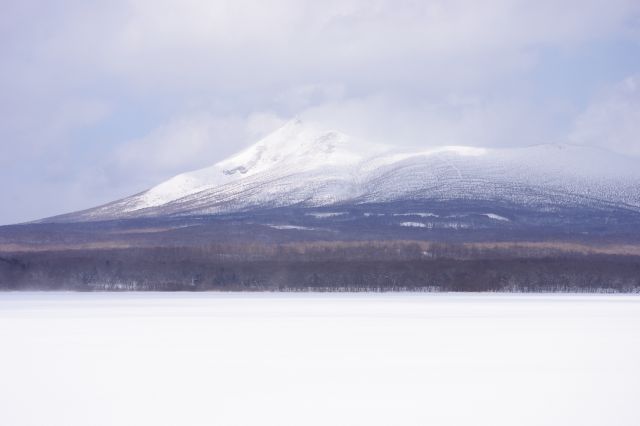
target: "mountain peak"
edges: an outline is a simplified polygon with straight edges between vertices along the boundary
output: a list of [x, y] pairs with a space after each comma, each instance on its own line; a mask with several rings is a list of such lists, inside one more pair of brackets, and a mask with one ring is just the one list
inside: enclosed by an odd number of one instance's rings
[[237, 154], [206, 168], [178, 175], [138, 196], [136, 200], [127, 207], [128, 212], [156, 206], [212, 188], [257, 175], [267, 174], [273, 177], [285, 174], [297, 173], [325, 167], [342, 167], [355, 164], [374, 151], [380, 151], [380, 147], [357, 144], [346, 134], [333, 130], [328, 130], [318, 125], [296, 118], [291, 120], [275, 131]]
[[219, 163], [223, 173], [228, 176], [239, 175], [250, 175], [261, 172], [277, 166], [315, 167], [345, 163], [358, 160], [361, 156], [350, 150], [350, 138], [345, 134], [332, 130], [326, 130], [314, 124], [303, 122], [299, 119], [294, 119], [266, 137], [239, 153]]
[[489, 149], [474, 147], [452, 146], [411, 149], [364, 143], [345, 134], [311, 122], [294, 119], [242, 151], [207, 168], [181, 174], [158, 185], [143, 193], [79, 214], [89, 220], [106, 218], [169, 214], [209, 214], [264, 207], [296, 205], [323, 206], [346, 202], [377, 203], [393, 200], [439, 200], [468, 199], [499, 200], [512, 203], [556, 203], [557, 194], [564, 194], [567, 203], [589, 200], [605, 203], [615, 202], [640, 209], [640, 166], [636, 160], [601, 151], [573, 145], [552, 144], [518, 148]]

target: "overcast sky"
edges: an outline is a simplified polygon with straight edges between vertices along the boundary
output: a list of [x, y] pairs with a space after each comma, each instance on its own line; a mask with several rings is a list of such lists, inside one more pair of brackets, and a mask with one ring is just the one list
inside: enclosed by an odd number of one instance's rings
[[254, 142], [295, 115], [359, 137], [397, 145], [435, 145], [520, 146], [557, 141], [600, 146], [640, 157], [640, 1], [636, 0], [418, 0], [228, 1], [206, 0], [59, 0], [2, 0], [0, 18], [0, 224], [20, 222], [89, 207], [136, 193], [180, 172], [209, 165]]

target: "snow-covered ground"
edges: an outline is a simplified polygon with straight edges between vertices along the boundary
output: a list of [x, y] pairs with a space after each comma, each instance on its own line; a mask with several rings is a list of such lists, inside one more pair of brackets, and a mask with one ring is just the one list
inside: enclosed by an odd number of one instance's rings
[[423, 425], [640, 425], [640, 296], [573, 295], [324, 294], [151, 294], [0, 293], [0, 426], [193, 425]]

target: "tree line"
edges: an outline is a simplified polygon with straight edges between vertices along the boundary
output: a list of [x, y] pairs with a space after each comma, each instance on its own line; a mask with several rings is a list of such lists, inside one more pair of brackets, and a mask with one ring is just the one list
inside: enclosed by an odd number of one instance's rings
[[365, 242], [324, 242], [280, 244], [215, 244], [198, 247], [143, 247], [135, 248], [1, 253], [0, 258], [0, 290], [154, 291], [310, 291], [509, 291], [640, 292], [640, 256], [569, 251], [550, 245], [542, 247], [474, 245], [404, 241], [369, 241]]

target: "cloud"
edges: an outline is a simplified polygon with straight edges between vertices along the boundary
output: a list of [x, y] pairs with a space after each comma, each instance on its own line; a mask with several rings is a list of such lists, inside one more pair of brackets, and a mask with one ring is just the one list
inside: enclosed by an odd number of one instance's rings
[[602, 147], [625, 154], [640, 156], [640, 75], [627, 77], [624, 81], [611, 87], [594, 100], [588, 107], [576, 120], [574, 128], [569, 137], [570, 140], [576, 143]]
[[142, 138], [130, 141], [122, 145], [115, 153], [107, 168], [114, 182], [119, 182], [122, 176], [126, 176], [127, 180], [145, 184], [147, 187], [158, 183], [162, 180], [182, 172], [211, 165], [215, 159], [234, 153], [248, 144], [256, 141], [284, 124], [284, 120], [271, 113], [252, 114], [246, 117], [236, 116], [219, 117], [206, 112], [199, 112], [175, 118], [169, 122], [158, 127]]
[[553, 114], [538, 105], [525, 102], [518, 98], [494, 98], [471, 94], [451, 93], [443, 99], [436, 96], [416, 99], [408, 103], [406, 98], [388, 94], [380, 94], [367, 97], [342, 99], [313, 106], [301, 113], [301, 117], [344, 131], [359, 139], [380, 143], [405, 146], [435, 146], [446, 145], [499, 146], [530, 145], [555, 141], [561, 131], [553, 123]]
[[[536, 0], [328, 0], [320, 2], [293, 0], [157, 0], [63, 1], [24, 0], [4, 3], [0, 19], [0, 179], [11, 183], [0, 188], [0, 199], [17, 199], [7, 211], [0, 211], [0, 223], [24, 216], [37, 217], [36, 201], [26, 202], [24, 192], [46, 201], [48, 193], [59, 193], [58, 203], [42, 202], [42, 215], [85, 207], [129, 194], [182, 171], [209, 165], [254, 141], [285, 118], [301, 115], [367, 139], [402, 144], [522, 145], [563, 139], [595, 86], [638, 72], [640, 53], [640, 3], [636, 0]], [[622, 95], [603, 95], [594, 101], [572, 130], [572, 139], [592, 144], [607, 139], [607, 145], [625, 152], [637, 152], [629, 140], [633, 138], [634, 102]], [[569, 89], [552, 78], [559, 74], [554, 57], [562, 57], [563, 75], [579, 75]], [[627, 108], [620, 114], [596, 112], [606, 109]], [[609, 124], [620, 115], [627, 117], [622, 124]]]
[[97, 74], [112, 76], [132, 90], [168, 92], [201, 89], [219, 90], [286, 91], [291, 85], [348, 83], [361, 89], [395, 85], [417, 85], [434, 89], [451, 88], [499, 78], [506, 73], [531, 66], [536, 60], [535, 49], [544, 46], [570, 46], [601, 39], [631, 37], [639, 7], [635, 0], [580, 0], [558, 1], [492, 0], [481, 2], [469, 0], [440, 0], [422, 1], [400, 0], [329, 0], [321, 2], [282, 0], [260, 2], [241, 0], [184, 0], [179, 2], [166, 0], [123, 0], [110, 2], [69, 2], [67, 15], [53, 12], [53, 19], [43, 19], [42, 37], [34, 39], [33, 60], [50, 63], [53, 71], [62, 70], [82, 80]]

